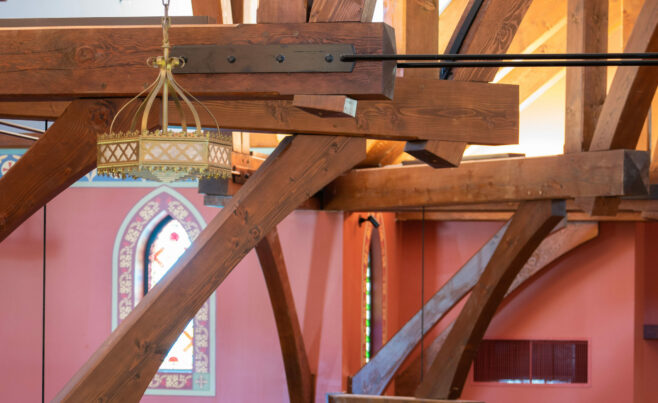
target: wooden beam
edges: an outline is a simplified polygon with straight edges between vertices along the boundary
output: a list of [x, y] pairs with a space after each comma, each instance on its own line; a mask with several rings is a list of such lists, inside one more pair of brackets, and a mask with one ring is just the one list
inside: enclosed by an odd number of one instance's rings
[[261, 24], [264, 23], [303, 23], [307, 22], [307, 0], [287, 0], [283, 1], [277, 0], [260, 0], [258, 5], [257, 22]]
[[434, 168], [440, 168], [459, 167], [465, 150], [468, 144], [464, 142], [432, 141], [417, 141], [415, 142], [407, 142], [404, 151], [418, 159], [425, 162], [430, 166]]
[[228, 22], [224, 16], [222, 1], [220, 0], [192, 0], [191, 3], [192, 7], [193, 15], [198, 16], [207, 16], [212, 18], [219, 24], [233, 24], [232, 19]]
[[[518, 143], [519, 114], [518, 109], [518, 88], [514, 86], [463, 82], [448, 82], [442, 80], [397, 78], [395, 99], [391, 101], [360, 100], [355, 119], [333, 118], [322, 118], [300, 110], [289, 101], [270, 100], [253, 101], [225, 100], [204, 102], [224, 128], [248, 131], [268, 131], [278, 133], [325, 134], [366, 137], [377, 139], [402, 140], [438, 140], [461, 141], [477, 144], [497, 145]], [[204, 123], [213, 124], [209, 118], [202, 116]], [[170, 119], [177, 119], [171, 108], [172, 114]], [[336, 25], [332, 24], [307, 24], [312, 25]]]
[[[577, 67], [566, 70], [566, 105], [565, 128], [565, 153], [581, 152], [589, 150], [597, 121], [607, 94], [607, 67]], [[608, 2], [597, 0], [568, 0], [567, 46], [567, 53], [605, 53], [608, 49]]]
[[420, 341], [421, 323], [424, 319], [424, 334], [431, 330], [446, 313], [472, 288], [484, 269], [484, 265], [489, 261], [505, 232], [507, 225], [500, 230], [455, 274], [446, 283], [425, 305], [422, 313], [418, 311], [380, 350], [377, 354], [352, 377], [352, 392], [357, 394], [378, 395], [382, 394], [402, 364]]
[[[28, 28], [0, 28], [0, 99], [10, 97], [14, 100], [29, 98], [53, 99], [58, 98], [131, 96], [152, 82], [157, 74], [145, 62], [149, 57], [161, 54], [161, 28], [154, 26], [127, 26], [122, 27]], [[358, 62], [351, 73], [186, 74], [176, 77], [181, 86], [196, 95], [210, 97], [251, 98], [289, 98], [296, 94], [328, 94], [349, 95], [355, 98], [392, 98], [395, 73], [394, 63]], [[391, 28], [381, 23], [363, 24], [338, 23], [329, 25], [323, 24], [250, 24], [238, 25], [172, 26], [170, 32], [173, 45], [290, 44], [318, 43], [333, 44], [352, 44], [356, 53], [391, 53], [394, 49], [394, 34]], [[292, 2], [278, 2], [278, 4], [292, 4]]]
[[244, 23], [244, 0], [230, 0], [231, 5], [232, 19], [232, 24], [240, 24]]
[[[528, 52], [542, 43], [558, 30], [560, 26], [566, 25], [567, 5], [567, 1], [541, 0], [533, 0], [521, 22], [507, 50], [508, 53], [523, 53]], [[567, 42], [565, 41], [562, 46]]]
[[48, 130], [19, 160], [0, 180], [0, 242], [22, 223], [45, 204], [90, 171], [96, 166], [96, 135], [108, 129], [112, 119], [124, 100], [105, 101], [99, 100], [80, 100], [72, 102], [62, 115]]
[[469, 401], [461, 400], [447, 400], [425, 399], [421, 399], [410, 397], [377, 396], [342, 394], [328, 394], [327, 399], [328, 403], [484, 403], [482, 402]]
[[[530, 282], [540, 272], [547, 268], [558, 259], [598, 236], [600, 227], [595, 223], [570, 223], [566, 226], [550, 234], [538, 247], [516, 277], [505, 295], [505, 301], [513, 298], [512, 293], [518, 288]], [[420, 381], [420, 357], [416, 357], [407, 367], [407, 368], [396, 376], [395, 380], [396, 394], [413, 394]], [[435, 339], [425, 351], [424, 364], [424, 373], [428, 372], [431, 365], [455, 322], [451, 322]], [[472, 280], [474, 286], [479, 275]]]
[[320, 189], [334, 177], [363, 159], [365, 152], [365, 140], [339, 137], [320, 137], [296, 136], [285, 139], [257, 172], [233, 198], [230, 204], [219, 212], [170, 271], [148, 294], [58, 394], [54, 401], [137, 401], [141, 397], [169, 349], [187, 323], [232, 270], [253, 247], [297, 206]]
[[[499, 211], [436, 211], [425, 213], [425, 221], [508, 221], [513, 216], [513, 212]], [[619, 211], [614, 215], [599, 216], [577, 211], [573, 212], [568, 212], [567, 219], [570, 222], [642, 222], [655, 218], [655, 215], [650, 216], [656, 212], [652, 210], [647, 212], [637, 211]], [[421, 221], [421, 213], [417, 212], [398, 212], [395, 217], [399, 221]]]
[[314, 0], [310, 14], [309, 22], [335, 22], [340, 21], [349, 22], [371, 22], [372, 20], [376, 3], [376, 0]]
[[277, 230], [275, 228], [262, 239], [256, 246], [256, 251], [260, 262], [272, 305], [276, 322], [286, 374], [290, 403], [308, 403], [313, 401], [314, 389], [313, 380], [305, 348], [297, 314], [283, 254]]
[[295, 95], [293, 102], [293, 106], [297, 107], [305, 111], [316, 115], [320, 117], [332, 117], [336, 118], [345, 117], [352, 118], [356, 116], [357, 106], [357, 101], [346, 96], [340, 95]]
[[324, 192], [325, 208], [329, 210], [364, 211], [379, 210], [398, 210], [404, 207], [432, 206], [477, 203], [505, 202], [525, 200], [598, 196], [620, 196], [634, 194], [647, 194], [649, 161], [647, 152], [631, 150], [614, 150], [605, 152], [592, 152], [546, 157], [509, 159], [462, 163], [460, 167], [436, 170], [426, 166], [411, 166], [356, 170], [340, 177], [327, 187]]
[[[0, 28], [35, 27], [65, 27], [82, 26], [86, 27], [95, 26], [125, 26], [148, 25], [161, 26], [162, 17], [151, 16], [153, 17], [94, 17], [72, 18], [4, 18], [0, 19]], [[185, 16], [171, 16], [172, 25], [185, 25], [212, 24], [216, 23], [216, 18], [203, 14], [205, 15]]]
[[[596, 125], [590, 150], [594, 151], [623, 148], [635, 148], [658, 85], [658, 67], [635, 66], [618, 68]], [[645, 2], [624, 52], [658, 52], [658, 1], [645, 1]]]
[[6, 119], [49, 120], [54, 120], [60, 117], [71, 103], [70, 101], [26, 101], [0, 100], [0, 118]]
[[566, 215], [566, 202], [543, 200], [523, 202], [514, 216], [499, 246], [494, 253], [456, 321], [454, 326], [422, 382], [416, 391], [415, 396], [425, 398], [442, 398], [455, 399], [460, 396], [469, 370], [481, 340], [489, 324], [512, 282], [542, 241]]
[[[485, 0], [478, 13], [464, 40], [459, 52], [464, 54], [475, 53], [506, 53], [509, 46], [532, 0]], [[499, 68], [463, 68], [452, 70], [452, 79], [463, 81], [478, 81], [491, 82], [494, 78]], [[474, 4], [474, 0], [471, 0], [467, 6], [447, 49], [450, 49], [457, 39], [458, 31], [463, 24], [466, 16]]]
[[[406, 52], [409, 54], [433, 54], [438, 53], [439, 13], [438, 0], [426, 0], [422, 1], [414, 0], [406, 0]], [[438, 69], [404, 69], [404, 76], [412, 78], [433, 78], [438, 79]]]
[[446, 50], [450, 40], [456, 29], [460, 21], [464, 11], [470, 0], [452, 0], [439, 16], [439, 53], [447, 53]]

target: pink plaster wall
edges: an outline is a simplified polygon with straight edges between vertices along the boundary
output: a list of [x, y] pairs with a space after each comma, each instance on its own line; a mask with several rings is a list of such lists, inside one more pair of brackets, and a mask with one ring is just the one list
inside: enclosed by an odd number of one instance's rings
[[[51, 399], [110, 333], [112, 248], [119, 227], [133, 205], [154, 189], [71, 188], [48, 204], [46, 331], [46, 400]], [[284, 369], [272, 310], [256, 255], [252, 251], [217, 290], [216, 398], [145, 396], [143, 402], [242, 402], [253, 401], [288, 402]], [[312, 369], [317, 375], [317, 402], [323, 402], [325, 393], [341, 389], [342, 235], [342, 213], [295, 212], [279, 225], [279, 232], [298, 313]], [[0, 341], [4, 347], [3, 362], [0, 366], [0, 401], [9, 403], [41, 400], [41, 349], [42, 213], [37, 213], [0, 244], [0, 302], [4, 308], [0, 312]], [[194, 204], [208, 223], [219, 210], [203, 206], [202, 197], [193, 189], [176, 189]]]
[[[643, 350], [635, 359], [634, 351], [637, 335], [635, 313], [636, 305], [652, 298], [643, 297], [636, 288], [636, 271], [654, 273], [654, 280], [658, 280], [658, 248], [642, 248], [636, 240], [636, 223], [603, 223], [599, 237], [561, 259], [527, 285], [516, 291], [509, 302], [503, 303], [484, 338], [515, 339], [567, 339], [588, 340], [590, 351], [590, 382], [586, 385], [513, 385], [474, 383], [470, 373], [462, 398], [494, 403], [558, 402], [658, 402], [658, 384], [655, 377], [658, 372], [657, 347], [651, 342], [642, 342]], [[502, 223], [427, 222], [425, 244], [425, 296], [426, 300], [501, 227]], [[402, 246], [397, 268], [399, 273], [399, 296], [410, 296], [397, 301], [399, 313], [398, 322], [401, 327], [420, 306], [421, 269], [420, 222], [398, 222]], [[658, 227], [653, 223], [643, 234], [645, 243], [655, 245], [658, 240]], [[640, 380], [643, 397], [634, 396], [634, 382], [642, 366], [645, 376]], [[441, 330], [455, 318], [461, 308], [462, 302], [436, 327]], [[648, 285], [652, 291], [646, 291], [647, 295], [655, 297], [658, 286]], [[644, 263], [635, 260], [637, 252], [645, 256]], [[434, 331], [425, 342], [426, 347], [438, 332]], [[654, 312], [658, 312], [658, 305], [653, 304]]]

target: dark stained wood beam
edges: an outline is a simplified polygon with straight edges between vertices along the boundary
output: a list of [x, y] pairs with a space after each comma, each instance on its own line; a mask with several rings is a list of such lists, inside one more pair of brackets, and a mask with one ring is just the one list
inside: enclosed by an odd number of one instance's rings
[[417, 389], [415, 395], [422, 398], [441, 398], [454, 399], [459, 398], [472, 362], [485, 331], [513, 281], [540, 243], [566, 215], [566, 203], [562, 201], [541, 200], [523, 202], [512, 219], [506, 232], [457, 319], [455, 324], [421, 384]]
[[[146, 64], [147, 58], [161, 54], [162, 28], [155, 26], [124, 26], [125, 27], [13, 28], [0, 29], [0, 98], [18, 100], [29, 98], [53, 99], [58, 98], [131, 96], [151, 83], [157, 75], [155, 70]], [[177, 79], [183, 87], [195, 95], [207, 97], [250, 98], [290, 98], [296, 94], [330, 94], [349, 95], [355, 98], [392, 98], [395, 69], [393, 64], [377, 62], [358, 62], [351, 73], [190, 74], [179, 75]], [[291, 44], [299, 43], [352, 44], [356, 53], [391, 53], [394, 49], [394, 34], [391, 28], [381, 23], [362, 24], [339, 23], [330, 25], [325, 24], [267, 24], [172, 26], [170, 32], [172, 45]], [[277, 4], [292, 4], [292, 2], [277, 2]]]
[[376, 0], [314, 0], [310, 13], [309, 22], [335, 22], [339, 21], [350, 22], [371, 22], [372, 20], [376, 3]]
[[26, 101], [4, 100], [0, 100], [0, 118], [7, 119], [46, 120], [54, 120], [60, 117], [71, 103], [70, 101]]
[[260, 0], [258, 6], [257, 19], [258, 23], [303, 23], [307, 22], [307, 0], [286, 0], [282, 1], [278, 0]]
[[262, 239], [256, 246], [256, 251], [260, 262], [272, 305], [276, 322], [286, 374], [290, 403], [308, 403], [313, 401], [314, 389], [313, 380], [305, 348], [297, 314], [283, 254], [277, 230], [275, 228]]
[[[478, 13], [464, 40], [459, 52], [464, 54], [475, 53], [506, 53], [526, 12], [533, 0], [485, 0]], [[453, 69], [452, 76], [453, 80], [468, 81], [478, 81], [489, 82], [493, 80], [499, 68], [463, 68], [461, 69]], [[471, 0], [467, 6], [461, 19], [446, 49], [451, 49], [452, 45], [456, 42], [458, 33], [464, 22], [468, 13], [476, 1]]]
[[[506, 300], [513, 298], [512, 293], [518, 288], [530, 282], [540, 272], [547, 268], [558, 259], [598, 236], [598, 223], [570, 223], [564, 227], [555, 231], [543, 240], [516, 277], [505, 296]], [[398, 374], [395, 379], [396, 394], [411, 395], [420, 383], [420, 357], [417, 357], [409, 363], [406, 369]], [[439, 350], [453, 326], [454, 322], [441, 332], [424, 352], [424, 373], [427, 373]], [[479, 275], [472, 277], [470, 281], [474, 287]], [[462, 298], [465, 294], [460, 293], [457, 297]]]
[[[395, 98], [391, 101], [360, 100], [355, 119], [333, 118], [324, 118], [307, 113], [294, 106], [292, 101], [276, 100], [247, 101], [241, 100], [208, 101], [204, 103], [216, 117], [222, 127], [247, 131], [266, 131], [278, 133], [321, 134], [367, 137], [375, 139], [412, 140], [439, 140], [462, 141], [475, 144], [497, 145], [518, 143], [519, 118], [518, 105], [518, 90], [516, 86], [461, 82], [448, 82], [440, 80], [397, 78]], [[213, 121], [201, 114], [205, 124], [211, 125]], [[310, 24], [311, 25], [335, 25], [333, 24]]]
[[107, 130], [117, 110], [125, 100], [80, 100], [72, 102], [62, 115], [48, 130], [20, 159], [0, 180], [0, 242], [35, 212], [69, 186], [93, 169], [96, 165], [96, 135]]
[[365, 152], [365, 140], [325, 136], [294, 136], [286, 139], [233, 198], [230, 204], [219, 212], [177, 263], [120, 325], [58, 394], [54, 401], [78, 402], [83, 401], [139, 401], [167, 352], [187, 323], [232, 270], [253, 247], [297, 206], [320, 189], [334, 177], [363, 159]]
[[352, 118], [356, 116], [357, 105], [357, 101], [346, 96], [336, 95], [296, 95], [293, 100], [293, 105], [305, 111], [321, 117], [345, 117]]
[[[635, 148], [658, 84], [658, 67], [635, 66], [618, 68], [596, 125], [590, 150], [595, 151], [624, 148]], [[630, 38], [624, 52], [658, 52], [658, 1], [645, 1]]]
[[[597, 121], [607, 94], [607, 67], [577, 67], [566, 69], [566, 105], [565, 128], [565, 153], [581, 152], [589, 150]], [[567, 53], [605, 53], [608, 49], [608, 2], [597, 0], [568, 0], [567, 37]]]
[[541, 199], [636, 195], [647, 194], [649, 157], [646, 152], [631, 150], [614, 150], [605, 152], [592, 152], [546, 157], [509, 159], [462, 163], [460, 167], [437, 170], [427, 166], [410, 166], [355, 170], [337, 179], [324, 190], [324, 207], [329, 210], [363, 211], [380, 210], [398, 210], [404, 207], [411, 207], [500, 202]]

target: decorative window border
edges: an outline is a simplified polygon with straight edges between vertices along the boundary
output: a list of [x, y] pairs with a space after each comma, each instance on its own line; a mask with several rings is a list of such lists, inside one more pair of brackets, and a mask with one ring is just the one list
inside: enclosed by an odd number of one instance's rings
[[[367, 346], [366, 339], [367, 317], [367, 309], [365, 299], [367, 283], [366, 284], [370, 248], [370, 244], [372, 237], [373, 225], [366, 225], [363, 238], [361, 264], [361, 277], [362, 281], [361, 292], [361, 324], [360, 328], [361, 340], [361, 347], [360, 352], [362, 365], [366, 365], [366, 350]], [[382, 272], [382, 344], [387, 343], [387, 305], [388, 261], [387, 257], [386, 236], [383, 213], [379, 212], [377, 213], [371, 213], [380, 224], [378, 229], [381, 244]]]
[[[181, 194], [166, 186], [161, 186], [144, 197], [130, 210], [120, 227], [114, 245], [112, 263], [112, 331], [129, 314], [142, 297], [143, 289], [143, 273], [146, 242], [155, 226], [168, 214], [182, 224], [193, 242], [207, 224], [196, 208]], [[215, 396], [215, 346], [216, 297], [214, 293], [202, 307], [194, 318], [194, 369], [193, 373], [181, 372], [157, 372], [145, 394], [156, 395]]]

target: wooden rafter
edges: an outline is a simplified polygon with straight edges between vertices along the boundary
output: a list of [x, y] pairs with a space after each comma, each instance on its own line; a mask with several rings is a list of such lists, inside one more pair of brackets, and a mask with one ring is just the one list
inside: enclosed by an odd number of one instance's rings
[[[512, 293], [518, 288], [530, 282], [540, 272], [547, 268], [558, 259], [598, 236], [598, 223], [570, 223], [563, 228], [557, 230], [545, 238], [516, 277], [505, 296], [506, 300], [513, 298]], [[420, 357], [416, 357], [406, 368], [395, 377], [395, 383], [396, 393], [404, 395], [411, 395], [420, 382]], [[424, 352], [425, 356], [423, 360], [425, 374], [428, 370], [455, 322], [441, 332]], [[469, 284], [472, 289], [483, 268], [479, 273], [470, 277]], [[466, 295], [464, 286], [459, 294], [451, 298], [457, 301]]]
[[437, 355], [423, 381], [415, 392], [416, 397], [457, 399], [460, 395], [471, 364], [485, 331], [514, 279], [541, 242], [566, 215], [566, 206], [564, 201], [543, 200], [523, 202], [515, 214], [498, 247], [494, 253], [461, 312], [441, 349]]
[[324, 190], [325, 208], [331, 210], [362, 211], [400, 209], [404, 207], [411, 207], [517, 201], [522, 200], [603, 196], [620, 196], [634, 194], [647, 195], [649, 158], [646, 152], [631, 150], [613, 150], [605, 152], [592, 152], [546, 157], [513, 159], [463, 163], [460, 167], [436, 170], [426, 166], [411, 166], [356, 170], [342, 176]]
[[[532, 1], [528, 0], [485, 0], [478, 13], [464, 40], [459, 53], [506, 53], [508, 48]], [[490, 82], [496, 76], [497, 68], [470, 68], [468, 69], [454, 69], [452, 77], [456, 80], [467, 81], [479, 81]], [[458, 28], [462, 26], [468, 12], [475, 2], [471, 0], [467, 6], [460, 22], [448, 46], [448, 50], [456, 40]]]
[[[110, 27], [0, 28], [0, 98], [12, 97], [16, 100], [39, 97], [49, 99], [58, 98], [130, 96], [153, 81], [155, 73], [145, 62], [148, 58], [161, 53], [162, 29], [156, 26]], [[358, 62], [351, 73], [311, 73], [221, 74], [179, 75], [178, 80], [182, 86], [195, 95], [237, 98], [287, 98], [296, 94], [329, 94], [350, 95], [356, 98], [393, 98], [394, 70], [392, 63]], [[172, 26], [170, 30], [171, 41], [175, 45], [288, 44], [301, 43], [352, 44], [356, 53], [389, 53], [394, 47], [394, 33], [386, 24], [344, 24], [260, 24], [187, 26]]]
[[291, 403], [308, 403], [313, 401], [314, 389], [313, 376], [310, 369], [302, 334], [296, 310], [278, 233], [276, 228], [262, 239], [256, 246], [256, 250], [268, 290], [274, 313], [285, 368], [289, 399]]
[[[93, 169], [96, 164], [96, 135], [107, 130], [115, 113], [125, 100], [118, 99], [113, 101], [93, 100], [76, 100], [65, 110], [63, 114], [47, 131], [0, 180], [0, 241], [4, 240], [8, 235], [35, 212], [69, 186]], [[116, 126], [121, 130], [123, 121]]]
[[54, 401], [136, 401], [141, 397], [169, 349], [185, 326], [205, 301], [249, 251], [284, 218], [310, 195], [316, 192], [334, 177], [363, 159], [365, 152], [365, 140], [334, 137], [295, 136], [284, 140], [257, 172], [233, 198], [230, 204], [222, 209], [168, 273], [148, 294], [58, 394]]
[[307, 0], [288, 0], [284, 1], [268, 0], [260, 0], [258, 6], [257, 19], [258, 23], [303, 23], [307, 22]]
[[336, 22], [340, 21], [347, 22], [372, 22], [374, 10], [376, 4], [376, 0], [314, 0], [312, 8], [310, 13], [309, 22]]

